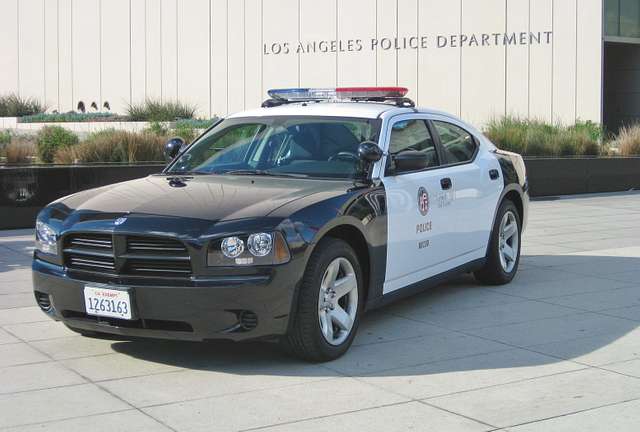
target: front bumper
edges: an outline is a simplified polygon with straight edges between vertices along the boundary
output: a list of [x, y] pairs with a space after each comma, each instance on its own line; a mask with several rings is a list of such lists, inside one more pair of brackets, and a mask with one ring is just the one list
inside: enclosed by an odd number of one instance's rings
[[[244, 340], [282, 335], [286, 333], [296, 289], [297, 281], [290, 276], [295, 273], [286, 264], [261, 275], [207, 278], [203, 279], [194, 278], [187, 284], [171, 285], [170, 281], [130, 280], [115, 279], [98, 284], [89, 277], [68, 274], [63, 267], [51, 264], [35, 258], [32, 265], [33, 285], [36, 296], [50, 301], [52, 307], [42, 309], [52, 318], [63, 322], [75, 330], [92, 331], [134, 337], [147, 337], [198, 341], [210, 339]], [[87, 315], [84, 300], [84, 289], [86, 285], [101, 285], [107, 288], [126, 289], [130, 292], [134, 320], [103, 318]]]

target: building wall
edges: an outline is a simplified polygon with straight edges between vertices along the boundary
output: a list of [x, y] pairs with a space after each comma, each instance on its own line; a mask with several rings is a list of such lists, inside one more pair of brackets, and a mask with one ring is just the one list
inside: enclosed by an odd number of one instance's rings
[[418, 104], [452, 112], [480, 125], [491, 117], [508, 114], [569, 123], [578, 119], [600, 121], [602, 102], [602, 0], [128, 0], [0, 0], [3, 24], [0, 28], [0, 93], [14, 92], [43, 99], [53, 109], [64, 111], [74, 109], [80, 99], [87, 105], [108, 101], [115, 111], [123, 112], [128, 104], [150, 98], [185, 101], [197, 105], [201, 116], [220, 115], [258, 106], [271, 87], [304, 86], [405, 85]]

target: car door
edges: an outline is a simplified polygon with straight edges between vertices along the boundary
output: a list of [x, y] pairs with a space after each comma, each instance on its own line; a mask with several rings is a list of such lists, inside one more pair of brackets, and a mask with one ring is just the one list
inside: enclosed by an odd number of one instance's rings
[[450, 217], [451, 229], [449, 236], [452, 260], [467, 262], [484, 257], [492, 226], [495, 211], [504, 183], [501, 177], [499, 163], [486, 151], [482, 152], [477, 138], [460, 124], [455, 124], [453, 119], [433, 117], [431, 123], [437, 143], [441, 151], [443, 169], [452, 186], [438, 198], [438, 204], [447, 208]]
[[[382, 179], [387, 197], [388, 230], [387, 247], [387, 263], [383, 293], [388, 293], [420, 281], [443, 271], [452, 251], [449, 236], [452, 226], [448, 208], [438, 207], [436, 200], [442, 190], [445, 174], [440, 168], [440, 159], [432, 132], [426, 119], [415, 113], [392, 118], [386, 132], [383, 148], [386, 152], [386, 161]], [[416, 150], [428, 154], [428, 166], [414, 171], [403, 171], [394, 165], [394, 156], [403, 151]]]

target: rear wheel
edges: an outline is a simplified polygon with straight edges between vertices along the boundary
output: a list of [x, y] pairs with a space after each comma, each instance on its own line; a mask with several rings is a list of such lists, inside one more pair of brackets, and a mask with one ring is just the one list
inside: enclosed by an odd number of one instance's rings
[[519, 266], [521, 242], [520, 240], [521, 230], [521, 224], [519, 214], [513, 202], [509, 200], [505, 200], [500, 206], [491, 235], [488, 251], [486, 265], [480, 270], [474, 273], [477, 280], [485, 284], [498, 285], [509, 283], [515, 275]]
[[362, 306], [362, 278], [361, 269], [356, 254], [346, 242], [336, 239], [328, 238], [321, 241], [311, 256], [304, 275], [298, 298], [298, 308], [289, 332], [283, 340], [285, 346], [292, 354], [309, 361], [328, 361], [339, 357], [347, 351], [353, 341], [359, 322]]

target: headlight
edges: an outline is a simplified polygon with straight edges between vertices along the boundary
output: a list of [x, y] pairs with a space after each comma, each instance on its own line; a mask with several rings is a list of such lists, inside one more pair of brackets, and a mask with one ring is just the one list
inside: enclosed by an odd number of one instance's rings
[[272, 234], [262, 233], [255, 234], [251, 234], [248, 238], [248, 244], [249, 250], [254, 256], [259, 257], [263, 257], [267, 255], [271, 252], [273, 242], [272, 238]]
[[240, 238], [236, 237], [228, 237], [223, 240], [221, 246], [221, 250], [224, 255], [228, 258], [236, 258], [240, 256], [245, 250], [244, 243]]
[[57, 255], [57, 236], [54, 230], [48, 225], [40, 221], [36, 221], [36, 240], [35, 245], [36, 249], [44, 253], [55, 255]]
[[269, 265], [282, 264], [288, 262], [290, 258], [290, 253], [284, 238], [280, 232], [270, 233], [260, 232], [246, 235], [232, 236], [221, 239], [211, 242], [208, 253], [208, 266], [263, 265]]

